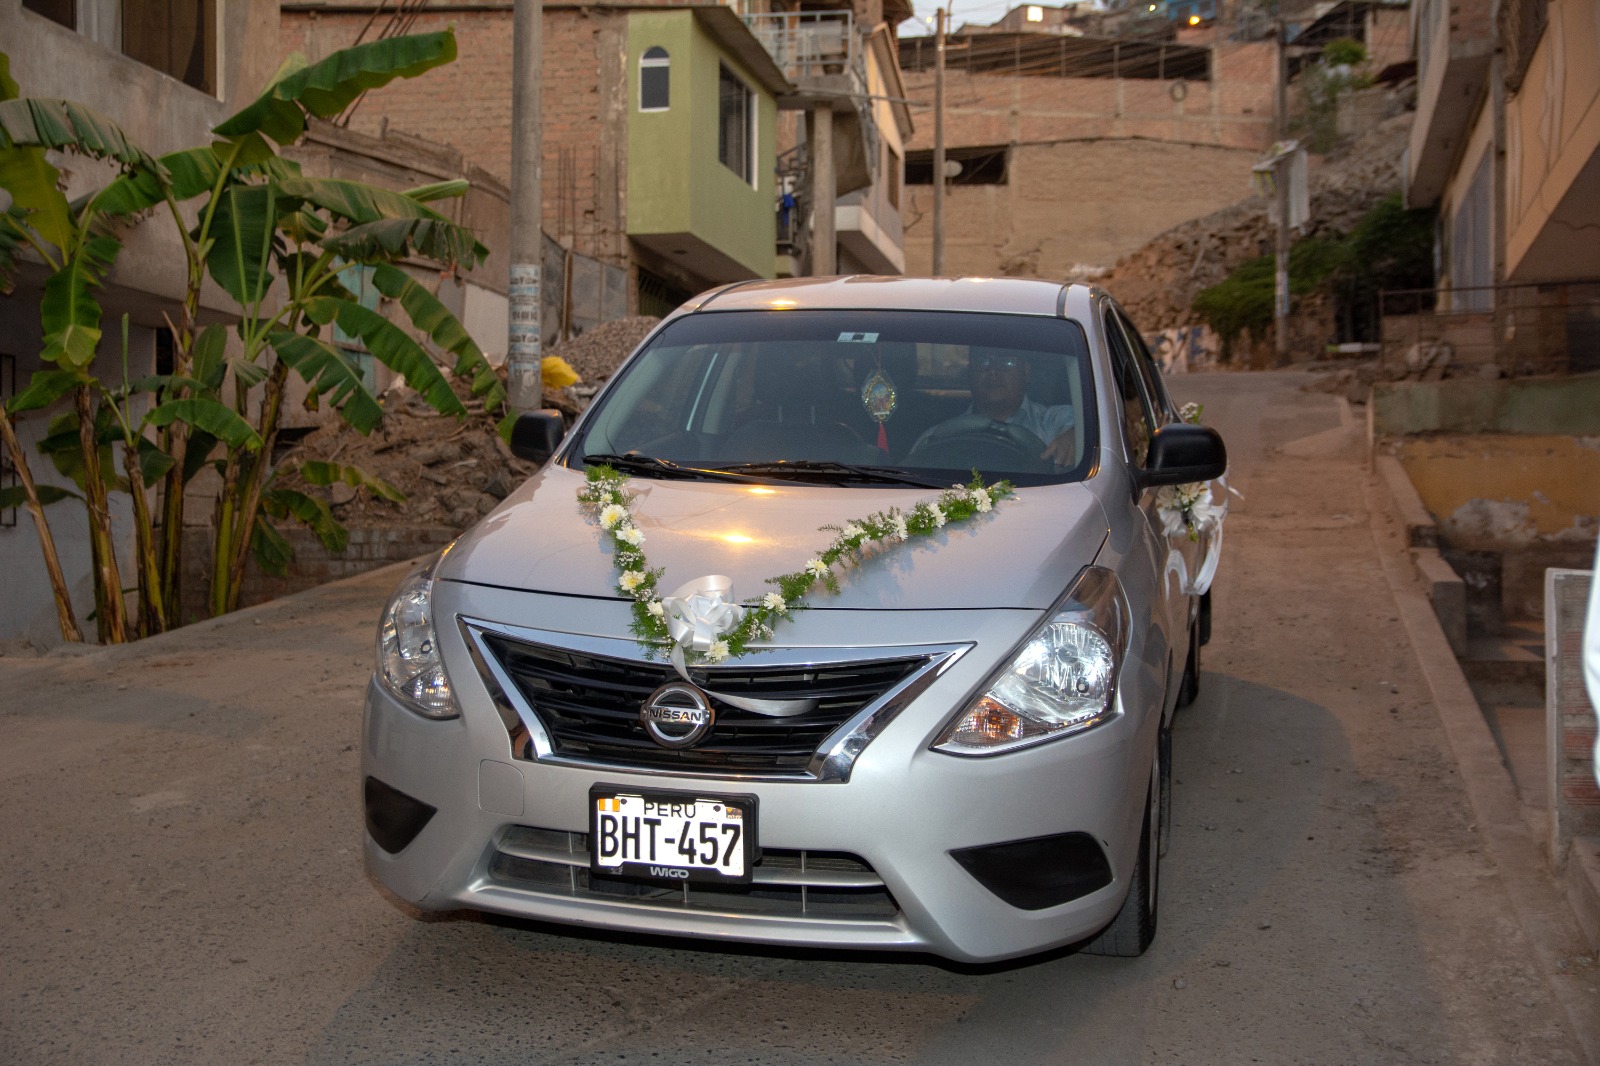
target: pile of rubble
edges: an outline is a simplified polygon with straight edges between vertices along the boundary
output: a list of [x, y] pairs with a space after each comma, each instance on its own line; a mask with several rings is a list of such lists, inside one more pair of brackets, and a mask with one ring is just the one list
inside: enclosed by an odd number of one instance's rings
[[[400, 387], [384, 395], [385, 420], [367, 437], [336, 419], [300, 439], [280, 461], [286, 469], [313, 459], [355, 467], [387, 483], [405, 496], [405, 503], [390, 502], [366, 487], [310, 487], [294, 475], [284, 475], [283, 485], [327, 499], [337, 520], [348, 528], [427, 527], [468, 528], [536, 470], [536, 466], [514, 457], [496, 429], [499, 417], [467, 394], [465, 382], [453, 383], [469, 412], [463, 420], [438, 414], [410, 390]], [[581, 381], [567, 389], [545, 391], [544, 403], [573, 416], [660, 319], [650, 316], [639, 316], [602, 324], [546, 353], [562, 359], [579, 374]]]
[[[1268, 220], [1268, 205], [1264, 197], [1254, 196], [1204, 217], [1174, 227], [1117, 263], [1105, 283], [1143, 329], [1155, 331], [1198, 323], [1191, 306], [1197, 293], [1221, 282], [1242, 263], [1273, 251], [1275, 228]], [[1310, 175], [1311, 222], [1303, 236], [1343, 235], [1379, 201], [1402, 188], [1401, 162], [1413, 118], [1408, 112], [1385, 121], [1324, 160]]]

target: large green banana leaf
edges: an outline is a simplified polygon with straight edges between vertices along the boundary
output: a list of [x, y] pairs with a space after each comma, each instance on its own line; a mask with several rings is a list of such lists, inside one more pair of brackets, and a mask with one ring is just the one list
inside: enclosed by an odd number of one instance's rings
[[423, 219], [448, 222], [446, 217], [403, 193], [356, 181], [302, 176], [298, 179], [286, 180], [279, 185], [279, 193], [285, 197], [305, 200], [346, 221], [357, 224], [386, 219]]
[[253, 103], [215, 128], [216, 135], [231, 138], [259, 132], [284, 145], [295, 142], [305, 130], [307, 113], [324, 119], [335, 116], [364, 92], [384, 86], [397, 77], [408, 78], [454, 60], [457, 46], [452, 31], [441, 32], [383, 39], [336, 52], [315, 64], [286, 63], [267, 90]]
[[0, 50], [0, 101], [14, 99], [20, 94], [20, 88], [10, 74], [9, 67], [9, 56]]
[[191, 397], [167, 401], [155, 407], [144, 419], [146, 423], [158, 427], [167, 427], [178, 420], [223, 441], [233, 448], [259, 449], [262, 443], [261, 438], [250, 424], [227, 405], [211, 399]]
[[67, 249], [75, 239], [76, 228], [67, 200], [58, 187], [60, 173], [46, 160], [44, 149], [13, 147], [0, 150], [0, 187], [10, 192], [14, 206], [0, 222], [0, 228], [14, 229], [16, 221], [23, 220], [44, 240], [58, 249]]
[[343, 258], [360, 261], [401, 258], [413, 254], [449, 265], [462, 264], [471, 269], [487, 257], [487, 249], [477, 241], [469, 229], [447, 221], [408, 219], [386, 219], [354, 226], [323, 241], [322, 246]]
[[309, 460], [299, 464], [298, 473], [310, 485], [323, 486], [341, 483], [354, 488], [367, 487], [377, 496], [392, 502], [403, 503], [406, 499], [405, 495], [389, 483], [354, 466], [322, 461]]
[[277, 519], [292, 518], [307, 526], [328, 549], [341, 553], [348, 544], [349, 534], [347, 529], [334, 518], [327, 502], [296, 490], [285, 488], [271, 488], [262, 495], [262, 508], [265, 513]]
[[[46, 506], [65, 499], [84, 499], [80, 494], [59, 486], [44, 484], [37, 484], [35, 489], [41, 505]], [[0, 509], [5, 509], [26, 506], [29, 502], [26, 489], [20, 486], [0, 489]]]
[[251, 549], [257, 564], [263, 572], [276, 577], [285, 576], [295, 556], [292, 546], [264, 515], [258, 515], [251, 535]]
[[467, 411], [438, 366], [424, 348], [411, 336], [384, 316], [355, 303], [319, 298], [308, 303], [308, 311], [315, 319], [332, 311], [340, 328], [347, 334], [361, 338], [366, 348], [377, 360], [403, 376], [407, 384], [418, 393], [436, 410], [443, 414], [464, 415]]
[[111, 121], [93, 110], [73, 101], [35, 98], [0, 99], [0, 150], [14, 147], [70, 150], [76, 153], [115, 161], [127, 166], [154, 167], [154, 160], [134, 143]]
[[462, 197], [470, 188], [470, 183], [464, 179], [451, 179], [445, 181], [418, 186], [404, 191], [403, 195], [420, 203], [427, 203], [442, 199]]
[[364, 387], [361, 374], [337, 349], [317, 338], [284, 330], [271, 332], [267, 340], [279, 357], [306, 381], [315, 395], [326, 397], [352, 427], [364, 434], [370, 433], [382, 421], [383, 411], [376, 399]]
[[435, 344], [457, 356], [456, 375], [470, 377], [472, 394], [481, 398], [489, 409], [498, 409], [506, 400], [504, 388], [479, 347], [458, 319], [431, 293], [408, 274], [394, 265], [385, 263], [375, 267], [372, 282], [382, 295], [398, 301], [415, 327], [425, 332]]
[[[0, 210], [0, 295], [8, 295], [14, 290], [17, 254], [23, 243], [22, 233], [23, 213], [8, 203], [0, 203], [4, 210]], [[6, 200], [6, 196], [0, 196], [0, 201]]]
[[76, 248], [63, 267], [48, 278], [44, 287], [41, 315], [44, 336], [43, 359], [59, 363], [64, 367], [85, 368], [92, 362], [101, 336], [100, 324], [102, 311], [91, 290], [99, 285], [121, 248], [121, 243], [112, 237], [103, 235], [91, 238]]
[[228, 185], [219, 196], [210, 231], [212, 242], [206, 264], [213, 278], [243, 308], [254, 308], [264, 299], [272, 282], [272, 256], [276, 216], [274, 186], [267, 185]]
[[93, 379], [80, 368], [66, 369], [40, 369], [32, 374], [29, 385], [6, 404], [7, 409], [13, 413], [35, 410], [51, 406], [75, 387], [92, 383]]

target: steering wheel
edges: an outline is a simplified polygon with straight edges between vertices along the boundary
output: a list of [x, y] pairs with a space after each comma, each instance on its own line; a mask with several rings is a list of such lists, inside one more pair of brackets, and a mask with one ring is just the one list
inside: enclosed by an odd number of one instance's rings
[[997, 421], [981, 414], [969, 412], [933, 427], [913, 449], [908, 458], [956, 467], [996, 465], [1031, 471], [1048, 468], [1050, 464], [1040, 458], [1047, 444], [1035, 434], [1019, 425]]

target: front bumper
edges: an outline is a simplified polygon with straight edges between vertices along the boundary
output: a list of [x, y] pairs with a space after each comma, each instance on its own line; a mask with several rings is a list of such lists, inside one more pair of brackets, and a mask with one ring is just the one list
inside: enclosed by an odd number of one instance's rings
[[[393, 853], [366, 837], [366, 862], [376, 879], [401, 898], [423, 909], [478, 909], [535, 919], [634, 932], [813, 947], [924, 951], [970, 963], [1016, 957], [1085, 939], [1108, 923], [1122, 903], [1135, 859], [1159, 716], [1158, 701], [1135, 697], [1149, 711], [1130, 710], [1083, 734], [990, 758], [960, 758], [929, 751], [929, 743], [1000, 658], [1039, 621], [1036, 611], [967, 611], [954, 618], [921, 612], [831, 612], [813, 609], [784, 630], [794, 645], [837, 644], [840, 633], [895, 634], [907, 643], [932, 643], [958, 632], [971, 646], [866, 747], [844, 783], [644, 772], [514, 758], [508, 731], [455, 626], [440, 637], [463, 717], [429, 721], [402, 707], [374, 682], [366, 695], [362, 774], [435, 810], [412, 840]], [[596, 783], [640, 789], [757, 795], [760, 845], [772, 859], [749, 892], [638, 888], [588, 877], [586, 838], [590, 787]], [[1062, 904], [1028, 909], [1007, 903], [958, 861], [953, 852], [1068, 833], [1082, 834], [1097, 844], [1110, 868], [1110, 883]], [[472, 614], [524, 618], [534, 596], [475, 589]], [[567, 618], [583, 631], [617, 631], [615, 618]], [[894, 649], [862, 644], [863, 657]]]

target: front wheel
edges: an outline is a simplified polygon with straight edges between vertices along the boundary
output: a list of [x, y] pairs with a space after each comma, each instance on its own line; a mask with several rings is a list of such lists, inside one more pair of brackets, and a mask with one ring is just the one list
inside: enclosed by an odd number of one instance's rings
[[1131, 879], [1127, 897], [1118, 913], [1104, 930], [1080, 949], [1085, 954], [1117, 957], [1136, 957], [1142, 955], [1152, 943], [1156, 931], [1163, 813], [1165, 805], [1166, 778], [1158, 755], [1157, 765], [1152, 767], [1152, 780], [1147, 802], [1137, 862]]

